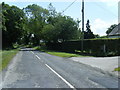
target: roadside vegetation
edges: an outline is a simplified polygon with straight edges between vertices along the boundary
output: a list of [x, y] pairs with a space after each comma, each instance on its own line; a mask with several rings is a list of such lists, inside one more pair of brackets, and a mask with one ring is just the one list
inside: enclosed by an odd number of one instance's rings
[[18, 50], [19, 49], [14, 49], [10, 50], [4, 50], [0, 52], [0, 57], [1, 55], [0, 60], [1, 60], [0, 63], [3, 63], [1, 64], [0, 65], [0, 71], [6, 68], [7, 66], [15, 55], [17, 54]]
[[83, 56], [76, 54], [69, 53], [61, 52], [50, 51], [46, 51], [47, 53], [53, 55], [61, 57], [83, 57]]
[[[43, 47], [38, 46], [34, 47], [35, 50], [39, 50], [40, 51], [45, 52], [52, 55], [62, 57], [85, 57], [85, 56], [77, 54], [70, 53], [62, 52], [54, 51], [45, 49], [47, 48], [45, 47]], [[87, 56], [86, 55], [86, 57], [87, 57]]]
[[115, 67], [114, 71], [120, 71], [120, 67], [116, 68]]

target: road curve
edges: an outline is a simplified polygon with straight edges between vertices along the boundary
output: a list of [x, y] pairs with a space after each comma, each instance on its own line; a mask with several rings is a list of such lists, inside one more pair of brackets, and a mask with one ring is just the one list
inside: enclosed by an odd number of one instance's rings
[[21, 51], [13, 58], [13, 59], [6, 70], [3, 71], [2, 76], [2, 88], [118, 88], [118, 78], [114, 77], [96, 70], [95, 68], [91, 67], [88, 66], [81, 63], [78, 63], [73, 61], [68, 58], [63, 58], [55, 56], [50, 55], [43, 52], [35, 51], [34, 51], [30, 49], [25, 49]]

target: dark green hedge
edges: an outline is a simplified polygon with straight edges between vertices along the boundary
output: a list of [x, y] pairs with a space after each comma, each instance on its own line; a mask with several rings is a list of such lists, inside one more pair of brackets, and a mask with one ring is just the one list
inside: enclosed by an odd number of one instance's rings
[[[120, 55], [120, 38], [118, 39], [94, 39], [84, 40], [83, 43], [84, 52], [90, 54], [90, 55], [99, 56], [111, 56]], [[68, 41], [60, 43], [48, 43], [46, 44], [48, 48], [49, 49], [54, 50], [67, 52], [74, 53], [76, 50], [81, 51], [81, 40], [77, 41]]]

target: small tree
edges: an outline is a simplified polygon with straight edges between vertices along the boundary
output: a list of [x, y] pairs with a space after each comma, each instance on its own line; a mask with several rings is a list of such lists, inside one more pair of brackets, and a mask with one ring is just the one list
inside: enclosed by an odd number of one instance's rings
[[86, 31], [84, 31], [84, 39], [90, 39], [95, 38], [95, 37], [92, 31], [91, 31], [89, 23], [90, 23], [88, 19], [87, 22], [86, 27]]
[[110, 26], [106, 32], [107, 35], [118, 25], [114, 24]]

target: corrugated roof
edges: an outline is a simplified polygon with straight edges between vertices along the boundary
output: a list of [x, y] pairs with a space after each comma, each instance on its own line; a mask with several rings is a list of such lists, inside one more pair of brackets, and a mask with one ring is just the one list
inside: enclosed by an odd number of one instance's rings
[[116, 35], [120, 34], [120, 23], [108, 34], [111, 35]]

